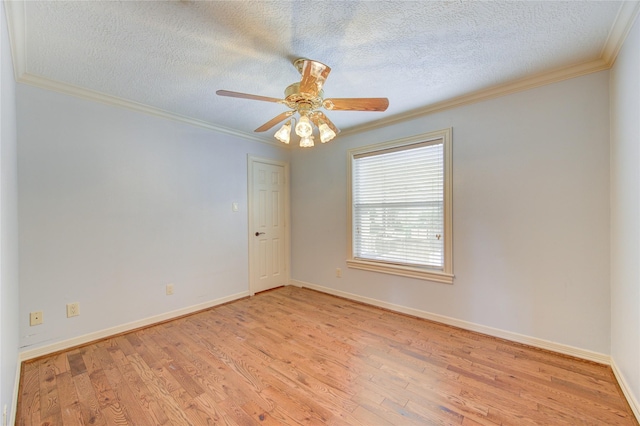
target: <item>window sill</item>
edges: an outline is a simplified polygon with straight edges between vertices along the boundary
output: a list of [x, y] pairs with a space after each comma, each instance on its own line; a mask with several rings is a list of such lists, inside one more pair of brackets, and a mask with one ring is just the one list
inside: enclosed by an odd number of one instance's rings
[[354, 259], [350, 259], [345, 262], [349, 268], [371, 271], [425, 280], [449, 284], [453, 284], [454, 275], [449, 273], [412, 267], [378, 262], [368, 261]]

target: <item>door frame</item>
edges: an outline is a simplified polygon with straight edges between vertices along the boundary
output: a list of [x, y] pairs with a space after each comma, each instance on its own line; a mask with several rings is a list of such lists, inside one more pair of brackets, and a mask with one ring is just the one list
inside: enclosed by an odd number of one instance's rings
[[290, 204], [290, 170], [289, 163], [267, 158], [255, 156], [249, 154], [247, 160], [248, 181], [247, 188], [247, 196], [248, 250], [249, 293], [251, 296], [255, 295], [256, 281], [254, 273], [256, 269], [254, 265], [257, 261], [257, 254], [255, 251], [253, 242], [255, 237], [253, 226], [253, 192], [254, 188], [253, 181], [253, 167], [255, 163], [262, 163], [277, 166], [282, 166], [284, 171], [285, 186], [284, 191], [284, 226], [285, 234], [284, 238], [285, 246], [285, 285], [290, 285], [291, 273], [290, 262], [291, 258], [290, 243], [290, 222], [291, 224], [290, 215], [291, 211]]

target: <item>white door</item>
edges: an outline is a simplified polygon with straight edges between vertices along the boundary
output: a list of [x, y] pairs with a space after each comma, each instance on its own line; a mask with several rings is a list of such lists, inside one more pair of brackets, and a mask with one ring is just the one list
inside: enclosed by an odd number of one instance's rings
[[288, 242], [287, 221], [288, 191], [287, 174], [288, 168], [283, 164], [262, 159], [249, 158], [250, 176], [250, 192], [251, 204], [249, 213], [250, 219], [250, 290], [251, 294], [285, 285], [288, 280]]

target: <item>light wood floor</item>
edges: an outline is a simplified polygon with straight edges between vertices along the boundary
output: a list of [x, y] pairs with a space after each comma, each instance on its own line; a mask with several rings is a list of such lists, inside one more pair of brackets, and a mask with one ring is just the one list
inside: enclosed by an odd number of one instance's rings
[[17, 425], [161, 425], [258, 424], [469, 425], [637, 425], [609, 367], [562, 356], [304, 289], [284, 287], [183, 318], [26, 363], [22, 371]]

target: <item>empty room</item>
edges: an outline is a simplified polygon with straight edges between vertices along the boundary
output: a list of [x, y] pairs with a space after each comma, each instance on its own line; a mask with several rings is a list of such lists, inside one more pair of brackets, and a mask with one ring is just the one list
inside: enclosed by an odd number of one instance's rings
[[639, 425], [640, 404], [640, 1], [6, 1], [0, 6], [0, 405], [3, 425], [321, 425]]

